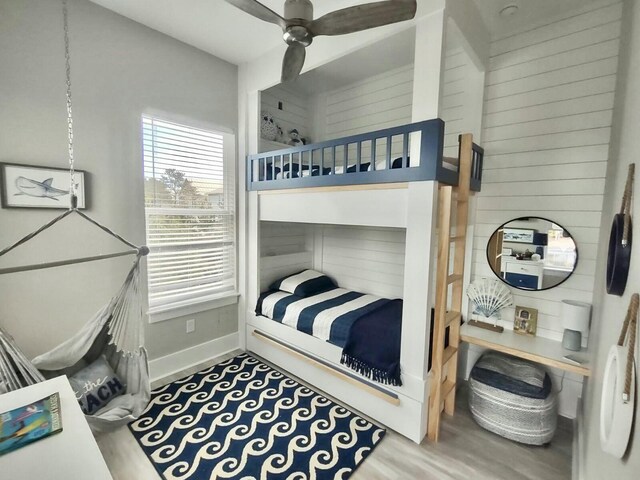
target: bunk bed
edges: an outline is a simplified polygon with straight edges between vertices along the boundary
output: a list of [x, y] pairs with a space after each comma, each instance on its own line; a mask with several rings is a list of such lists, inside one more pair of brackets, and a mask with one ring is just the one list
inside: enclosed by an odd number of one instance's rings
[[[278, 365], [416, 442], [420, 442], [426, 434], [430, 408], [429, 399], [434, 396], [434, 385], [430, 385], [430, 378], [436, 377], [440, 387], [445, 340], [437, 321], [450, 323], [452, 317], [435, 299], [436, 228], [440, 191], [443, 186], [448, 188], [443, 197], [451, 203], [450, 192], [463, 179], [467, 193], [481, 190], [483, 150], [472, 142], [470, 134], [461, 136], [458, 158], [443, 157], [444, 123], [439, 118], [353, 136], [252, 155], [247, 158], [247, 188], [249, 192], [249, 237], [247, 311], [245, 330], [247, 349]], [[329, 299], [354, 295], [333, 285], [317, 301], [297, 298], [294, 291], [279, 291], [278, 286], [284, 276], [315, 270], [322, 271], [321, 259], [312, 250], [269, 256], [260, 256], [260, 224], [265, 221], [329, 225], [390, 227], [406, 229], [406, 246], [402, 300], [371, 298], [364, 303], [386, 308], [385, 315], [401, 316], [400, 346], [401, 383], [374, 381], [381, 378], [359, 374], [341, 362], [347, 336], [332, 338], [327, 334], [314, 336], [313, 328], [295, 328], [297, 320], [283, 321], [284, 310], [274, 315], [275, 304], [321, 305]], [[436, 311], [435, 335], [442, 343], [434, 356], [439, 369], [436, 375], [429, 375], [431, 360], [432, 314]], [[462, 276], [451, 275], [461, 285]], [[464, 245], [464, 239], [457, 238], [456, 245]]]

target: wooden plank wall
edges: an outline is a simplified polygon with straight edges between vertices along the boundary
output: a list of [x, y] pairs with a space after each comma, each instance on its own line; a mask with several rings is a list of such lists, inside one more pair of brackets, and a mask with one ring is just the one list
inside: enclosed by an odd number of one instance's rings
[[[562, 337], [561, 300], [570, 299], [592, 303], [594, 294], [605, 294], [593, 291], [596, 255], [610, 137], [620, 33], [621, 3], [608, 1], [585, 7], [536, 27], [492, 42], [490, 65], [486, 83], [482, 142], [486, 152], [482, 192], [478, 194], [472, 268], [472, 278], [494, 277], [486, 260], [485, 250], [489, 237], [498, 226], [510, 219], [522, 216], [540, 216], [548, 218], [565, 227], [573, 234], [579, 249], [579, 264], [573, 276], [559, 287], [540, 292], [513, 290], [515, 304], [538, 308], [538, 335], [558, 340]], [[561, 412], [568, 416], [575, 416], [574, 400], [580, 395], [581, 378], [567, 376], [561, 398]], [[505, 327], [512, 328], [513, 310], [506, 314]]]
[[324, 272], [336, 280], [341, 287], [391, 298], [402, 298], [403, 286], [406, 230], [397, 228], [383, 228], [319, 225], [262, 221], [261, 226], [261, 240], [260, 244], [262, 261], [261, 276], [261, 288], [263, 292], [275, 278], [306, 268], [311, 268], [311, 260], [315, 259], [313, 267]]
[[447, 49], [444, 65], [443, 82], [440, 104], [440, 116], [445, 122], [445, 136], [444, 155], [450, 157], [458, 157], [458, 136], [466, 131], [465, 126], [465, 111], [465, 94], [468, 88], [469, 74], [472, 65], [466, 52], [462, 48]]
[[[312, 129], [311, 123], [312, 119], [310, 108], [310, 99], [304, 95], [282, 85], [278, 85], [261, 93], [261, 106], [262, 112], [267, 112], [271, 114], [276, 122], [283, 130], [285, 139], [284, 143], [287, 143], [289, 137], [288, 133], [291, 129], [296, 128], [302, 137], [310, 137]], [[278, 110], [278, 102], [282, 102], [283, 106], [282, 110]], [[318, 139], [310, 139], [315, 142]], [[271, 148], [279, 148], [276, 145]]]
[[313, 258], [311, 240], [312, 226], [297, 223], [275, 222], [260, 222], [260, 254], [261, 258], [260, 281], [260, 290], [264, 292], [275, 279], [311, 267]]
[[403, 294], [403, 287], [406, 229], [339, 226], [319, 226], [317, 235], [321, 236], [320, 241], [316, 242], [316, 248], [321, 249], [321, 269], [336, 280], [341, 287], [390, 298], [401, 298]]
[[[379, 74], [317, 96], [313, 98], [314, 110], [323, 114], [316, 116], [314, 128], [317, 136], [325, 140], [343, 137], [411, 123], [413, 80], [413, 65], [411, 64]], [[378, 142], [376, 159], [378, 163], [378, 168], [384, 168], [383, 163], [386, 142]], [[392, 159], [402, 155], [402, 144], [400, 140], [393, 138]], [[366, 160], [370, 155], [370, 146], [367, 142], [362, 149], [362, 155]], [[350, 146], [349, 157], [355, 159], [355, 146]]]

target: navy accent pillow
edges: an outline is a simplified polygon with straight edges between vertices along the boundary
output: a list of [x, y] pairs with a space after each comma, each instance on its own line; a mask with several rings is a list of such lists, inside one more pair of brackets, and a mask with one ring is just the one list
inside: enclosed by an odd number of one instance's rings
[[274, 282], [269, 288], [269, 290], [278, 290], [290, 293], [300, 297], [308, 297], [331, 290], [338, 287], [328, 276], [312, 270], [305, 270], [295, 274], [284, 277]]
[[[370, 161], [365, 163], [361, 163], [359, 172], [368, 171], [370, 165]], [[352, 165], [347, 168], [346, 172], [349, 173], [357, 172], [356, 165]]]
[[[391, 166], [392, 169], [402, 168], [402, 157], [397, 157], [399, 158], [394, 159]], [[407, 159], [405, 163], [405, 167], [409, 167], [410, 165], [410, 157], [407, 157]]]
[[[271, 164], [267, 164], [266, 180], [271, 180], [277, 177], [281, 170], [279, 167], [275, 167], [275, 177]], [[260, 180], [264, 180], [264, 171], [260, 171]]]
[[68, 378], [83, 413], [87, 415], [91, 415], [95, 413], [107, 404], [114, 398], [125, 393], [126, 389], [126, 385], [115, 373], [104, 357], [102, 356], [95, 361], [72, 376]]

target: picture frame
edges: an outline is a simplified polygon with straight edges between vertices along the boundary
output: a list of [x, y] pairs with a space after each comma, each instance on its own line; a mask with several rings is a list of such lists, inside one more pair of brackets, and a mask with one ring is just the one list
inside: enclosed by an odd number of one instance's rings
[[537, 324], [538, 310], [533, 308], [519, 306], [515, 305], [515, 313], [513, 329], [515, 333], [531, 336], [535, 336], [537, 331]]
[[523, 243], [532, 244], [534, 239], [535, 230], [531, 229], [507, 228], [503, 228], [503, 242]]
[[[69, 193], [70, 179], [69, 169], [8, 163], [0, 163], [0, 201], [2, 208], [66, 209], [70, 208], [70, 198]], [[85, 172], [81, 170], [75, 170], [74, 180], [76, 184], [77, 208], [82, 209], [86, 208], [85, 191]]]

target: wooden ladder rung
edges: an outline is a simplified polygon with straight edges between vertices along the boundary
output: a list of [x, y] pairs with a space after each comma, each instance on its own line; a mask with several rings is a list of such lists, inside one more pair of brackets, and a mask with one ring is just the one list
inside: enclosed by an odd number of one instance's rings
[[451, 358], [456, 354], [458, 350], [457, 348], [450, 345], [444, 350], [443, 357], [443, 365], [446, 365]]
[[443, 156], [443, 162], [448, 163], [452, 165], [457, 166], [459, 163], [459, 158], [457, 157], [449, 157]]
[[443, 411], [444, 409], [445, 402], [447, 398], [456, 387], [456, 381], [448, 379], [442, 383], [441, 397], [440, 404], [440, 411]]
[[453, 322], [461, 319], [461, 313], [456, 311], [448, 311], [445, 317], [445, 328], [451, 324]]
[[[432, 367], [434, 375], [428, 415], [428, 436], [431, 441], [438, 442], [441, 415], [442, 411], [453, 415], [456, 390], [456, 380], [460, 322], [462, 318], [461, 311], [463, 288], [465, 251], [466, 245], [470, 187], [473, 162], [473, 137], [469, 134], [462, 134], [460, 138], [459, 159], [445, 158], [444, 161], [460, 165], [458, 186], [452, 186], [439, 183], [439, 200], [438, 215], [439, 227], [436, 296], [434, 333], [432, 349], [435, 353]], [[452, 274], [449, 274], [451, 250], [452, 245], [455, 251]], [[449, 339], [451, 344], [445, 348], [443, 338], [447, 336], [446, 327], [449, 327]], [[455, 210], [455, 221], [451, 220]], [[448, 287], [453, 284], [450, 293]], [[449, 304], [451, 311], [446, 311]]]

